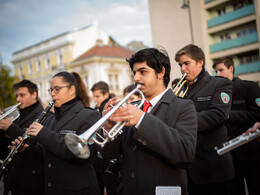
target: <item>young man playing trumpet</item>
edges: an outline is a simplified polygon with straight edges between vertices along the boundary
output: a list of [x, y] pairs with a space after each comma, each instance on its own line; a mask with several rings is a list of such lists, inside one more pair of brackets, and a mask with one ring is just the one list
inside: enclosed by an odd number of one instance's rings
[[191, 166], [188, 168], [189, 174], [189, 182], [188, 187], [190, 195], [227, 195], [231, 194], [232, 180], [234, 177], [234, 172], [232, 159], [230, 153], [220, 156], [217, 153], [218, 148], [227, 140], [227, 130], [225, 124], [229, 115], [231, 106], [232, 84], [228, 79], [217, 77], [211, 77], [205, 69], [205, 56], [203, 51], [197, 45], [190, 44], [181, 49], [176, 53], [175, 58], [179, 65], [183, 74], [187, 73], [185, 79], [189, 82], [189, 88], [184, 98], [191, 99], [194, 103], [197, 111], [198, 131], [197, 145], [195, 159]]
[[[123, 133], [113, 141], [107, 144], [102, 150], [102, 155], [107, 158], [111, 159], [116, 158], [122, 155], [122, 171], [123, 195], [132, 194], [140, 195], [147, 194], [154, 194], [167, 191], [169, 193], [176, 193], [180, 190], [182, 195], [187, 195], [187, 175], [185, 167], [193, 161], [196, 145], [196, 130], [197, 122], [194, 104], [189, 100], [183, 100], [174, 95], [171, 89], [166, 89], [170, 79], [170, 61], [165, 51], [152, 48], [147, 48], [139, 51], [127, 60], [134, 74], [134, 82], [141, 85], [141, 89], [147, 101], [144, 106], [144, 111], [131, 104], [118, 109], [105, 124], [105, 129], [109, 131], [116, 122], [126, 121], [126, 125], [123, 129]], [[105, 107], [105, 110], [111, 110], [111, 105], [117, 104], [116, 98], [109, 100]]]
[[[20, 195], [25, 194], [30, 195], [39, 194], [43, 194], [44, 183], [43, 166], [43, 160], [42, 155], [35, 151], [30, 147], [22, 153], [18, 154], [19, 158], [14, 158], [9, 167], [5, 175], [4, 180], [4, 195], [7, 195], [10, 190], [13, 195]], [[0, 129], [5, 131], [6, 135], [12, 140], [16, 139], [24, 134], [26, 128], [36, 119], [38, 115], [42, 112], [43, 108], [38, 98], [38, 90], [37, 85], [28, 80], [23, 80], [13, 85], [14, 90], [15, 88], [16, 100], [22, 104], [19, 107], [20, 115], [13, 123], [8, 117], [0, 121]]]

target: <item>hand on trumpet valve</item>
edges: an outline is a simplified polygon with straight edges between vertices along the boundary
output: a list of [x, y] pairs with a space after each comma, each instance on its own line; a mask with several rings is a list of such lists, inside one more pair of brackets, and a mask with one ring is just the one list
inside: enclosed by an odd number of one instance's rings
[[3, 130], [7, 130], [12, 123], [11, 119], [7, 116], [8, 117], [3, 118], [5, 119], [0, 120], [0, 129]]
[[143, 114], [143, 111], [134, 105], [130, 104], [127, 104], [126, 106], [119, 108], [112, 116], [111, 114], [110, 120], [116, 122], [126, 122], [125, 125], [128, 126], [135, 126], [138, 122]]
[[[11, 143], [13, 145], [9, 145], [8, 148], [11, 149], [15, 148], [16, 146], [20, 144], [23, 140], [24, 139], [20, 136], [19, 135], [18, 139], [13, 140]], [[28, 144], [24, 144], [23, 148], [19, 151], [22, 152], [28, 147], [30, 146]]]

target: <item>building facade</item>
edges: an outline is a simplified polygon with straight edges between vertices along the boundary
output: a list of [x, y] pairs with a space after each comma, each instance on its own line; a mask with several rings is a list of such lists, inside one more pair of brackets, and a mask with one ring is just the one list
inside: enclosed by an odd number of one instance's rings
[[49, 100], [50, 101], [51, 97], [46, 90], [50, 87], [50, 82], [53, 75], [60, 71], [64, 70], [71, 71], [70, 64], [71, 62], [84, 53], [84, 52], [100, 42], [107, 45], [117, 45], [117, 43], [95, 23], [91, 25], [78, 30], [63, 33], [57, 36], [48, 39], [36, 44], [23, 49], [14, 53], [12, 63], [13, 61], [15, 75], [20, 79], [28, 79], [37, 84], [39, 89], [39, 96], [45, 106]]
[[252, 80], [260, 84], [260, 60], [259, 56], [260, 44], [260, 2], [257, 0], [175, 0], [177, 1], [167, 0], [158, 1], [154, 0], [149, 0], [152, 34], [154, 46], [164, 46], [169, 53], [171, 59], [173, 71], [171, 77], [173, 79], [181, 76], [180, 70], [174, 59], [175, 53], [181, 48], [190, 43], [194, 43], [202, 48], [206, 56], [206, 68], [210, 74], [214, 74], [212, 67], [213, 61], [218, 58], [226, 56], [231, 56], [235, 63], [235, 75], [246, 80]]
[[[92, 98], [92, 93], [90, 90], [94, 84], [100, 81], [103, 81], [109, 84], [110, 92], [114, 94], [121, 99], [123, 96], [123, 91], [126, 86], [133, 83], [133, 74], [126, 60], [128, 58], [134, 53], [132, 50], [127, 49], [120, 46], [96, 45], [84, 53], [70, 64], [71, 70], [80, 73], [81, 76], [85, 83], [87, 88], [88, 93]], [[92, 106], [94, 106], [93, 101], [92, 102]]]

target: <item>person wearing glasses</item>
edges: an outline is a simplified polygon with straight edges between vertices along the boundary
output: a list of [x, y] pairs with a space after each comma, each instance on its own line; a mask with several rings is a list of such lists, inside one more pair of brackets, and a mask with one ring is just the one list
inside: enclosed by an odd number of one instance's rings
[[50, 89], [48, 90], [55, 102], [54, 105], [54, 115], [48, 117], [42, 125], [38, 123], [32, 123], [26, 132], [30, 136], [35, 137], [35, 139], [40, 145], [43, 152], [44, 162], [45, 184], [44, 194], [52, 195], [60, 194], [64, 194], [68, 195], [73, 194], [90, 194], [94, 195], [99, 194], [99, 189], [98, 184], [93, 166], [94, 145], [90, 145], [92, 155], [87, 159], [81, 159], [75, 156], [67, 147], [65, 143], [65, 134], [70, 133], [81, 134], [91, 127], [100, 117], [101, 114], [83, 104], [88, 103], [85, 98], [88, 97], [85, 86], [81, 79], [77, 81], [80, 77], [77, 73], [60, 72], [53, 76]]
[[[7, 195], [11, 191], [12, 195], [26, 194], [30, 195], [39, 194], [43, 194], [44, 186], [44, 181], [43, 160], [42, 155], [35, 149], [30, 147], [22, 153], [18, 153], [18, 157], [14, 158], [8, 169], [4, 177], [4, 194]], [[19, 82], [14, 84], [13, 87], [15, 91], [16, 101], [22, 103], [19, 107], [20, 116], [16, 120], [12, 122], [8, 117], [0, 121], [0, 129], [5, 131], [0, 131], [7, 135], [9, 139], [8, 142], [15, 139], [19, 136], [21, 136], [25, 133], [25, 129], [34, 121], [43, 110], [43, 107], [38, 97], [38, 89], [37, 85], [32, 82], [28, 80], [23, 80]], [[8, 153], [11, 151], [9, 149]], [[7, 148], [7, 144], [5, 147]]]

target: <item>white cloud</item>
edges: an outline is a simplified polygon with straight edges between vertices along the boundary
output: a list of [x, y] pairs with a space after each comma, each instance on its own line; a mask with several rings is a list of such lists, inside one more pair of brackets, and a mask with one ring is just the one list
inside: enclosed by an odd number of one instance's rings
[[85, 26], [90, 25], [93, 20], [97, 20], [100, 27], [113, 37], [117, 41], [122, 45], [125, 45], [133, 40], [142, 41], [148, 46], [152, 46], [152, 42], [148, 6], [148, 0], [108, 0], [110, 1], [92, 0], [85, 1], [79, 0], [72, 0], [68, 1], [62, 0], [55, 1], [51, 0], [40, 1], [30, 0], [24, 0], [0, 1], [0, 26], [1, 30], [0, 35], [0, 52], [2, 53], [3, 61], [6, 63], [11, 60], [12, 53], [19, 50], [64, 32], [73, 30], [76, 27], [81, 28]]

